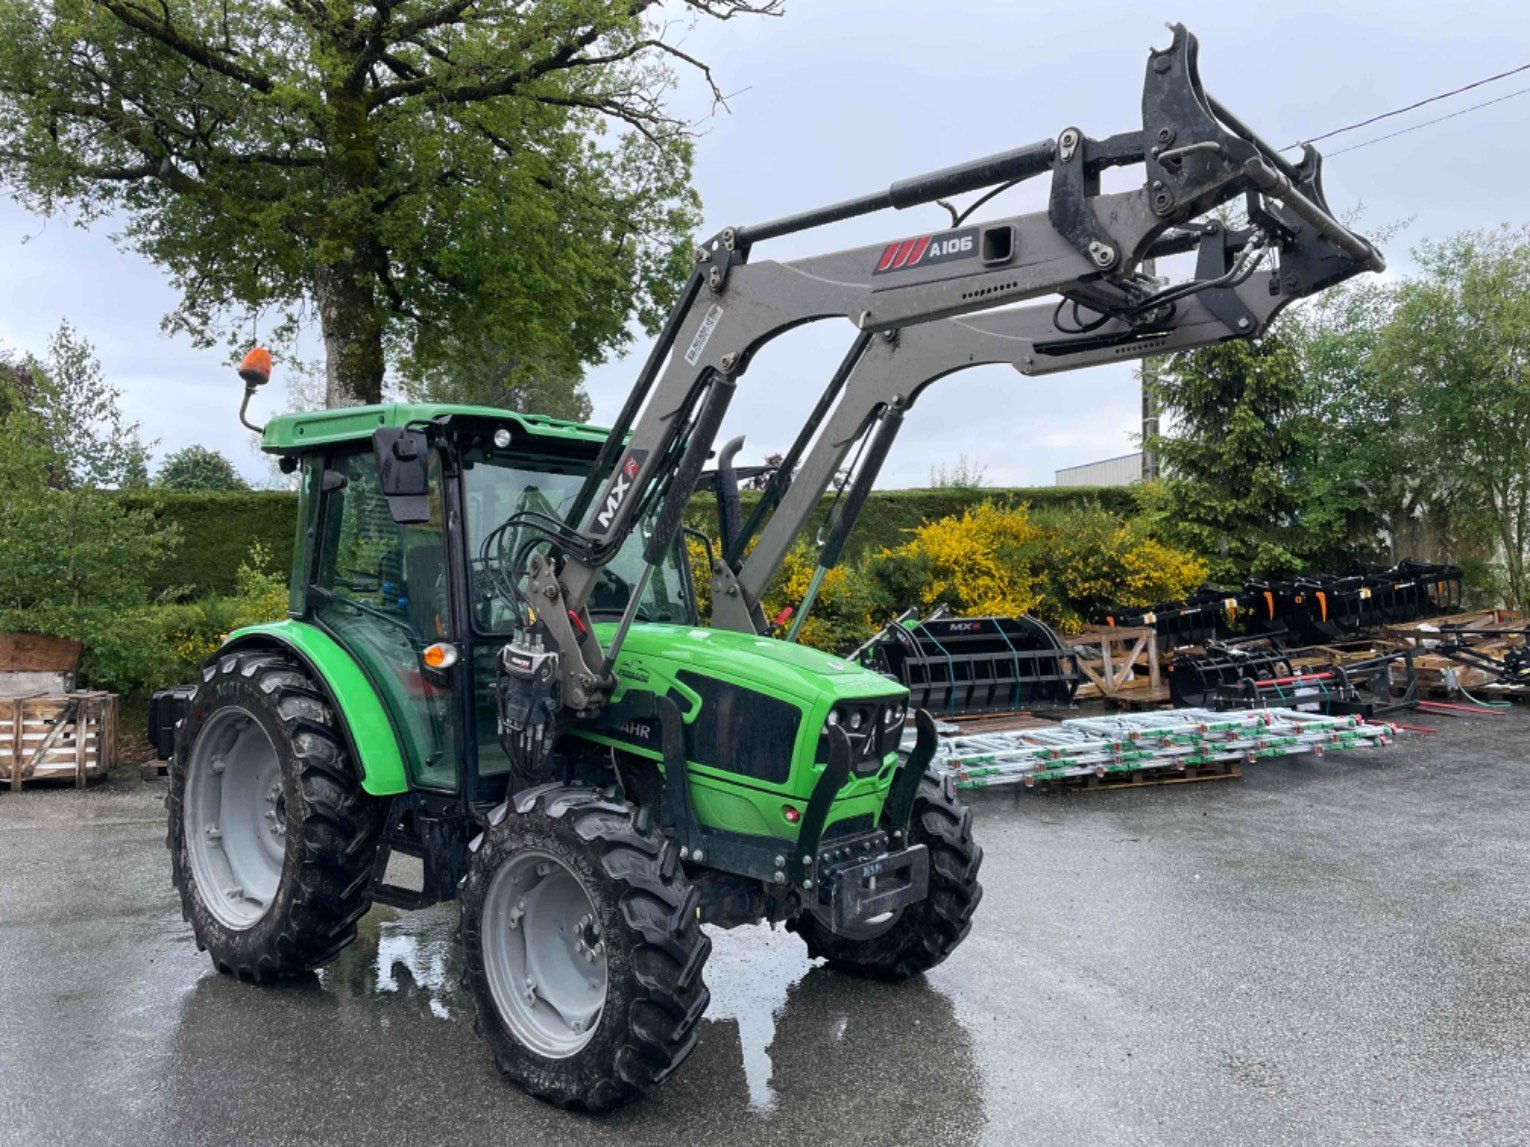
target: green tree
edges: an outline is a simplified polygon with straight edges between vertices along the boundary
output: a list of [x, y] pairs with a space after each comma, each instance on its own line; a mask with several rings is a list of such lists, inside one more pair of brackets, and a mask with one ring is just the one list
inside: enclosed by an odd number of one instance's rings
[[247, 482], [242, 478], [232, 464], [222, 453], [194, 443], [167, 456], [155, 477], [155, 484], [166, 489], [186, 491], [241, 491], [250, 489]]
[[987, 466], [971, 460], [963, 452], [955, 462], [949, 465], [943, 464], [932, 465], [929, 470], [929, 484], [931, 488], [941, 489], [972, 490], [987, 486]]
[[[0, 373], [0, 458], [0, 610], [24, 611], [26, 627], [68, 633], [70, 627], [59, 620], [57, 610], [90, 605], [122, 605], [143, 602], [150, 574], [171, 554], [176, 538], [174, 529], [160, 526], [149, 511], [126, 510], [102, 490], [132, 478], [142, 464], [143, 450], [137, 446], [136, 427], [125, 422], [117, 406], [117, 393], [101, 380], [100, 369], [88, 347], [64, 327], [55, 338], [47, 365], [28, 358], [23, 369]], [[28, 380], [25, 390], [16, 382], [17, 376]]]
[[1508, 597], [1520, 605], [1530, 599], [1527, 563], [1530, 559], [1530, 226], [1505, 226], [1495, 230], [1462, 232], [1440, 243], [1426, 242], [1414, 251], [1421, 273], [1399, 285], [1395, 312], [1383, 330], [1377, 349], [1378, 368], [1396, 379], [1427, 438], [1428, 449], [1415, 454], [1457, 482], [1459, 500], [1496, 548]]
[[1160, 367], [1157, 390], [1162, 409], [1173, 417], [1169, 431], [1152, 441], [1166, 477], [1142, 488], [1141, 496], [1159, 531], [1167, 538], [1207, 557], [1214, 579], [1235, 582], [1251, 575], [1279, 576], [1295, 572], [1319, 555], [1329, 553], [1346, 529], [1344, 511], [1312, 479], [1313, 425], [1305, 405], [1303, 363], [1296, 340], [1278, 329], [1257, 342], [1238, 340], [1168, 357]]
[[25, 431], [35, 436], [41, 473], [52, 488], [120, 488], [143, 484], [147, 455], [139, 424], [127, 420], [120, 407], [121, 392], [106, 381], [94, 347], [65, 320], [50, 338], [46, 359], [28, 355], [0, 360], [0, 416], [21, 411], [31, 415]]
[[420, 377], [405, 384], [405, 394], [416, 400], [474, 404], [582, 421], [589, 419], [593, 407], [583, 383], [583, 367], [576, 363], [550, 361], [536, 354], [518, 354], [491, 340], [458, 340], [444, 352], [438, 364]]
[[[712, 73], [673, 41], [684, 20], [660, 21], [658, 0], [285, 0], [0, 0], [0, 182], [32, 210], [48, 215], [68, 206], [81, 221], [122, 218], [121, 242], [167, 269], [183, 300], [164, 323], [205, 345], [248, 338], [255, 319], [271, 311], [278, 346], [316, 316], [324, 338], [328, 405], [379, 400], [389, 357], [404, 379], [425, 377], [461, 346], [491, 342], [565, 373], [601, 360], [630, 341], [633, 320], [653, 329], [685, 276], [698, 201], [689, 189], [693, 132], [666, 109], [677, 65]], [[775, 11], [780, 0], [681, 0], [692, 19]]]

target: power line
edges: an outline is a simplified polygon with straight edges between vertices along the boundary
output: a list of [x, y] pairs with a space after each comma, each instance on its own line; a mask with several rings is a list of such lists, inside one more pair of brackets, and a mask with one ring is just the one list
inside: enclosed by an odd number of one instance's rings
[[1449, 114], [1419, 123], [1330, 153], [1327, 158], [1331, 158], [1357, 150], [1419, 130], [1513, 98], [1530, 93], [1530, 88], [1523, 88], [1500, 97], [1470, 106]]
[[[1438, 101], [1450, 98], [1484, 85], [1530, 70], [1530, 62], [1519, 66], [1450, 90], [1327, 132], [1287, 146], [1284, 150], [1293, 150], [1301, 147], [1303, 143], [1315, 143], [1407, 112]], [[1488, 106], [1484, 104], [1475, 106]]]

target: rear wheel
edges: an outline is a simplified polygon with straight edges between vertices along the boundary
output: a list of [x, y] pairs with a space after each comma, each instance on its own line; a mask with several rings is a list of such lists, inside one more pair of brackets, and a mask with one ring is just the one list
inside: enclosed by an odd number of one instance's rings
[[220, 971], [253, 982], [306, 972], [332, 960], [355, 936], [355, 922], [369, 909], [371, 873], [383, 824], [383, 805], [363, 792], [326, 699], [303, 669], [284, 654], [265, 650], [226, 654], [207, 667], [178, 733], [167, 802], [173, 878], [199, 947], [206, 949]]
[[977, 878], [983, 852], [973, 839], [971, 812], [957, 799], [951, 778], [931, 771], [921, 781], [910, 822], [911, 843], [926, 845], [929, 853], [929, 890], [925, 900], [836, 932], [830, 928], [826, 913], [807, 912], [788, 925], [803, 937], [811, 956], [826, 958], [831, 967], [854, 975], [887, 980], [901, 980], [930, 969], [944, 960], [966, 938], [971, 926], [971, 918], [982, 898], [982, 888]]
[[710, 999], [701, 974], [711, 943], [698, 927], [697, 894], [678, 867], [674, 847], [636, 827], [634, 808], [584, 788], [549, 785], [518, 794], [515, 807], [497, 809], [485, 834], [476, 841], [460, 898], [465, 980], [477, 1004], [477, 1029], [489, 1044], [499, 1070], [530, 1093], [561, 1106], [603, 1111], [653, 1090], [689, 1055], [696, 1042], [696, 1025]]

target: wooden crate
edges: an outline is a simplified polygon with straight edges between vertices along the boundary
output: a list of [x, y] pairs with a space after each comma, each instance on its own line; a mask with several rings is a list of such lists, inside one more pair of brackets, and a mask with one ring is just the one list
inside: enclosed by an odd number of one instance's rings
[[28, 633], [0, 633], [0, 696], [66, 693], [73, 689], [75, 672], [82, 650], [81, 643], [72, 640]]
[[62, 694], [0, 697], [0, 783], [8, 782], [11, 790], [20, 790], [25, 783], [44, 780], [73, 780], [77, 788], [84, 788], [88, 780], [104, 776], [112, 767], [117, 734], [118, 696], [104, 691]]
[[1152, 627], [1101, 627], [1088, 627], [1084, 633], [1064, 637], [1062, 641], [1076, 651], [1075, 663], [1087, 681], [1076, 693], [1078, 701], [1100, 698], [1123, 704], [1140, 704], [1156, 707], [1168, 702], [1168, 690], [1161, 681], [1156, 632]]

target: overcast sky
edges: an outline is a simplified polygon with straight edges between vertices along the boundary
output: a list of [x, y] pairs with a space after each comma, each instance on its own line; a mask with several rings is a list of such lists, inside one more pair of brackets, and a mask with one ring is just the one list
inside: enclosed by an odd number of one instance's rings
[[[708, 122], [697, 152], [696, 183], [705, 203], [705, 234], [882, 188], [899, 178], [1054, 135], [1072, 123], [1097, 137], [1139, 128], [1142, 73], [1148, 47], [1168, 44], [1164, 19], [1182, 20], [1201, 39], [1201, 71], [1208, 89], [1274, 143], [1305, 138], [1530, 61], [1530, 14], [1523, 0], [1479, 4], [1281, 0], [1027, 4], [998, 0], [788, 0], [784, 18], [697, 25], [684, 47], [712, 63], [732, 109]], [[128, 408], [165, 453], [196, 441], [223, 450], [253, 479], [268, 471], [235, 419], [240, 388], [221, 351], [200, 351], [159, 333], [159, 319], [177, 300], [160, 270], [112, 245], [109, 224], [84, 233], [57, 218], [45, 223], [0, 200], [0, 344], [41, 351], [60, 318], [68, 317], [97, 347]], [[924, 485], [931, 466], [964, 454], [986, 467], [990, 484], [1051, 484], [1054, 469], [1128, 452], [1138, 423], [1138, 391], [1130, 367], [1114, 366], [1033, 381], [998, 366], [961, 373], [930, 389], [915, 408], [883, 473], [882, 486]], [[1393, 270], [1408, 271], [1410, 245], [1461, 229], [1526, 221], [1530, 167], [1530, 94], [1330, 160], [1325, 188], [1336, 211], [1364, 207], [1368, 223], [1413, 222], [1386, 252]], [[722, 436], [748, 433], [744, 463], [785, 447], [854, 335], [847, 322], [813, 323], [764, 349], [743, 379]], [[874, 216], [759, 246], [755, 256], [783, 259], [940, 228], [945, 212], [932, 206]], [[1527, 73], [1321, 144], [1326, 154], [1530, 85]], [[588, 380], [598, 422], [614, 417], [646, 349], [641, 341], [626, 359], [594, 369]], [[989, 215], [1006, 215], [1043, 206], [1044, 180], [999, 198]], [[680, 110], [700, 115], [706, 108], [699, 84], [687, 81], [676, 100]], [[283, 394], [274, 386], [257, 401], [274, 411]]]

